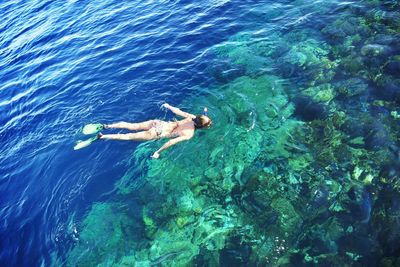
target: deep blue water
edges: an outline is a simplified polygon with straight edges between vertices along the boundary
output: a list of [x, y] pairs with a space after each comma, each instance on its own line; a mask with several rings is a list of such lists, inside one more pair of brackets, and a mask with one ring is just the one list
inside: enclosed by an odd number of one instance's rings
[[73, 218], [83, 213], [91, 203], [111, 191], [114, 183], [126, 169], [128, 159], [135, 147], [136, 143], [109, 143], [95, 144], [89, 149], [76, 152], [72, 150], [75, 141], [82, 137], [79, 130], [83, 124], [91, 122], [136, 121], [165, 116], [158, 106], [165, 101], [177, 104], [188, 95], [197, 94], [200, 86], [206, 87], [213, 80], [207, 70], [210, 57], [209, 48], [222, 41], [244, 26], [237, 22], [244, 16], [239, 2], [219, 1], [207, 1], [200, 3], [193, 1], [134, 1], [130, 2], [110, 1], [3, 1], [0, 5], [0, 81], [0, 141], [0, 204], [0, 262], [2, 266], [36, 266], [50, 263], [50, 254], [55, 251], [61, 251], [69, 246], [72, 240]]
[[[166, 113], [159, 108], [162, 103], [167, 102], [187, 110], [199, 110], [198, 104], [180, 104], [191, 96], [217, 94], [215, 85], [223, 83], [218, 68], [227, 72], [223, 61], [215, 55], [215, 48], [239, 32], [248, 32], [261, 39], [277, 33], [284, 34], [296, 29], [310, 28], [318, 33], [328, 21], [333, 21], [344, 6], [355, 6], [359, 4], [340, 1], [295, 1], [241, 1], [237, 0], [205, 1], [137, 1], [125, 2], [109, 0], [105, 1], [5, 1], [0, 4], [0, 219], [0, 266], [49, 266], [56, 256], [62, 258], [73, 245], [76, 239], [75, 230], [78, 223], [94, 202], [113, 196], [114, 184], [128, 169], [137, 144], [132, 142], [96, 142], [87, 149], [73, 151], [74, 141], [84, 138], [81, 133], [82, 125], [93, 122], [138, 121], [165, 117]], [[366, 193], [366, 207], [360, 211], [363, 221], [369, 221], [373, 199]], [[272, 62], [267, 71], [273, 73], [279, 62]], [[305, 76], [289, 82], [301, 84]]]

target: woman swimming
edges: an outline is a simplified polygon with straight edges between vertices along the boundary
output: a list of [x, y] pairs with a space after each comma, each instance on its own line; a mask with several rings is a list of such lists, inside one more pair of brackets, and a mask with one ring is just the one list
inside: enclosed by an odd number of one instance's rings
[[194, 135], [195, 129], [200, 129], [209, 127], [212, 123], [211, 119], [207, 115], [207, 108], [204, 108], [203, 115], [195, 115], [184, 112], [177, 108], [166, 103], [162, 105], [162, 107], [170, 110], [175, 114], [184, 118], [184, 119], [177, 121], [171, 121], [153, 120], [137, 123], [120, 122], [111, 124], [103, 124], [103, 129], [117, 128], [121, 128], [139, 132], [123, 134], [98, 134], [98, 139], [126, 140], [145, 141], [166, 138], [170, 138], [170, 140], [154, 153], [151, 157], [157, 159], [162, 151], [182, 141], [191, 139]]

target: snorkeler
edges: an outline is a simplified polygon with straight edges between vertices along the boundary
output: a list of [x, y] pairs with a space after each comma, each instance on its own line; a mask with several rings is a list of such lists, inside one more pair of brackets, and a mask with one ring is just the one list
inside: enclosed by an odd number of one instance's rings
[[177, 115], [183, 117], [184, 119], [177, 121], [171, 121], [153, 120], [137, 123], [120, 122], [111, 124], [92, 124], [86, 125], [83, 129], [83, 134], [94, 134], [104, 129], [117, 128], [121, 128], [135, 131], [142, 130], [138, 132], [123, 134], [104, 134], [100, 133], [95, 137], [78, 143], [74, 148], [76, 150], [85, 147], [94, 141], [98, 139], [126, 140], [143, 141], [154, 140], [164, 138], [171, 138], [163, 146], [154, 153], [151, 157], [157, 159], [162, 151], [182, 141], [191, 139], [194, 135], [195, 129], [200, 129], [209, 127], [212, 123], [211, 119], [207, 115], [207, 108], [204, 108], [203, 115], [195, 115], [181, 111], [181, 110], [166, 103], [163, 103], [162, 108], [168, 109]]

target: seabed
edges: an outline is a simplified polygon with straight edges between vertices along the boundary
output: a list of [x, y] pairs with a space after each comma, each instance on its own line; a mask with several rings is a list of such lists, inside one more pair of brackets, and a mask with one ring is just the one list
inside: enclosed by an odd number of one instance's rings
[[206, 94], [187, 99], [179, 106], [190, 107], [207, 106], [215, 124], [211, 129], [197, 133], [194, 139], [165, 152], [159, 160], [149, 160], [150, 153], [160, 146], [159, 142], [141, 144], [132, 157], [129, 169], [116, 185], [117, 193], [110, 201], [94, 204], [79, 226], [79, 239], [67, 255], [66, 266], [400, 266], [400, 154], [398, 137], [400, 130], [400, 45], [400, 4], [396, 1], [364, 1], [356, 5], [344, 5], [339, 15], [312, 28], [296, 28], [262, 34], [250, 31], [238, 33], [212, 50], [219, 68], [210, 66], [210, 72], [219, 83]]

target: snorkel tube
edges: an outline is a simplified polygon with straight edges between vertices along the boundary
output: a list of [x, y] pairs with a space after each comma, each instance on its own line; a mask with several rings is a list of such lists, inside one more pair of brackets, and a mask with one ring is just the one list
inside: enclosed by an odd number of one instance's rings
[[208, 111], [207, 107], [204, 107], [203, 111], [203, 115], [206, 116], [208, 116]]

